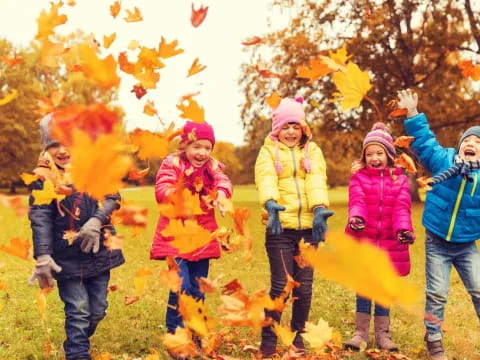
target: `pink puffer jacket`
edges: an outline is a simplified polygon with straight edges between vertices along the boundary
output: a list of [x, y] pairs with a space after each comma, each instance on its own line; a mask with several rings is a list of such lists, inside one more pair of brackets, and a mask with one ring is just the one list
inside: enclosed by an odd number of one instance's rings
[[399, 167], [384, 169], [364, 168], [352, 175], [349, 186], [349, 220], [353, 217], [361, 217], [365, 222], [365, 230], [358, 232], [352, 231], [347, 223], [346, 232], [360, 240], [369, 242], [387, 251], [399, 275], [404, 276], [410, 273], [410, 261], [408, 245], [399, 243], [397, 239], [397, 231], [402, 230], [413, 231], [411, 219], [411, 201], [408, 180]]
[[[204, 212], [204, 214], [194, 216], [198, 224], [211, 232], [215, 231], [218, 227], [215, 218], [214, 209], [208, 208], [202, 198], [202, 195], [206, 195], [213, 189], [224, 192], [226, 197], [230, 198], [232, 194], [232, 185], [227, 175], [221, 170], [225, 167], [217, 161], [212, 159], [200, 168], [194, 168], [183, 155], [171, 154], [164, 159], [158, 172], [156, 177], [155, 192], [156, 199], [158, 203], [164, 203], [182, 175], [185, 188], [191, 189], [192, 193], [197, 193], [201, 201], [201, 207]], [[173, 256], [183, 258], [192, 261], [196, 261], [207, 258], [220, 258], [220, 249], [218, 241], [214, 239], [209, 243], [203, 247], [186, 254], [179, 255], [178, 250], [170, 245], [171, 237], [165, 237], [161, 233], [169, 223], [170, 219], [164, 216], [160, 216], [150, 253], [150, 259], [165, 259], [166, 256]], [[201, 177], [203, 186], [199, 193], [196, 191], [194, 182], [196, 177]]]

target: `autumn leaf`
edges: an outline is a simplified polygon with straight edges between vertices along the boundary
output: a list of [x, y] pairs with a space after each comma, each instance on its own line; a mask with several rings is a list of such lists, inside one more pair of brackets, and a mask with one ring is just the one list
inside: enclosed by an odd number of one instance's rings
[[306, 321], [305, 327], [305, 331], [302, 336], [310, 345], [315, 351], [322, 350], [331, 339], [333, 334], [333, 330], [324, 319], [319, 319], [317, 325]]
[[201, 278], [197, 278], [199, 285], [200, 292], [206, 294], [215, 292], [218, 286], [218, 278], [214, 280], [208, 280], [210, 279], [203, 277], [199, 277]]
[[117, 74], [117, 63], [111, 54], [104, 59], [100, 59], [97, 55], [94, 49], [91, 48], [88, 44], [84, 43], [79, 46], [79, 54], [81, 58], [80, 64], [83, 72], [89, 79], [105, 89], [109, 89], [118, 87], [120, 83], [120, 79]]
[[416, 174], [417, 170], [414, 162], [412, 158], [406, 154], [402, 152], [395, 160], [393, 165], [398, 166], [404, 168], [406, 172], [412, 174]]
[[204, 70], [204, 69], [208, 66], [199, 64], [199, 58], [195, 58], [193, 62], [188, 71], [188, 73], [187, 77], [189, 77]]
[[271, 109], [275, 109], [280, 104], [281, 98], [277, 92], [273, 92], [270, 96], [266, 97], [266, 99], [265, 100], [270, 107]]
[[[74, 139], [74, 145], [70, 148], [71, 160], [71, 172], [73, 183], [79, 192], [86, 192], [96, 199], [102, 200], [105, 195], [117, 193], [124, 185], [122, 179], [128, 172], [131, 167], [132, 160], [126, 153], [125, 146], [117, 134], [100, 135], [94, 143], [86, 133], [79, 130], [75, 130], [73, 135]], [[101, 168], [101, 176], [98, 175]]]
[[120, 70], [128, 74], [133, 74], [135, 71], [135, 64], [130, 62], [129, 63], [128, 57], [126, 52], [120, 52], [118, 56], [118, 62]]
[[42, 42], [40, 54], [40, 60], [41, 66], [46, 67], [58, 67], [58, 58], [62, 55], [68, 52], [71, 48], [66, 48], [60, 43], [54, 43], [48, 40]]
[[135, 93], [135, 96], [138, 98], [136, 99], [141, 99], [143, 96], [147, 94], [147, 90], [140, 84], [135, 84], [130, 92], [133, 93]]
[[411, 136], [400, 136], [394, 141], [394, 145], [398, 147], [407, 149], [410, 148], [410, 144], [413, 142], [415, 138]]
[[57, 107], [61, 104], [62, 104], [65, 98], [65, 94], [61, 91], [59, 90], [55, 90], [50, 93], [50, 97], [49, 98], [45, 98], [41, 100], [37, 100], [37, 103], [38, 107], [35, 111], [35, 113], [43, 117], [44, 116], [52, 112], [56, 111]]
[[0, 251], [2, 251], [13, 256], [26, 260], [29, 260], [31, 255], [30, 252], [30, 241], [27, 240], [23, 241], [19, 238], [17, 237], [15, 238], [11, 238], [10, 241], [10, 246], [4, 245], [0, 245]]
[[54, 200], [61, 201], [65, 198], [65, 194], [60, 194], [56, 192], [54, 184], [51, 181], [47, 180], [43, 182], [43, 189], [37, 190], [32, 190], [31, 194], [34, 199], [33, 204], [36, 205], [50, 204]]
[[139, 129], [137, 128], [131, 133], [129, 135], [130, 142], [135, 146], [138, 152], [137, 155], [139, 158], [143, 160], [155, 158], [164, 158], [169, 152], [168, 146], [170, 141], [168, 137], [168, 133], [154, 133], [147, 130]]
[[0, 98], [0, 106], [5, 105], [9, 103], [15, 99], [16, 97], [17, 99], [18, 94], [17, 90], [13, 89], [11, 92], [4, 97], [2, 98]]
[[143, 20], [142, 14], [138, 8], [139, 7], [134, 7], [133, 11], [131, 10], [126, 9], [127, 15], [124, 19], [127, 22], [139, 22]]
[[195, 219], [188, 219], [184, 221], [175, 219], [170, 219], [170, 221], [166, 228], [162, 230], [161, 234], [166, 237], [172, 237], [173, 239], [168, 243], [173, 247], [177, 249], [179, 254], [186, 254], [198, 250], [197, 253], [201, 252], [205, 246], [209, 244], [212, 238], [210, 232], [199, 225]]
[[161, 215], [167, 217], [171, 219], [179, 218], [186, 219], [195, 217], [195, 216], [203, 214], [204, 212], [201, 207], [200, 203], [200, 199], [198, 194], [194, 194], [188, 189], [183, 187], [183, 183], [179, 181], [176, 187], [174, 192], [168, 197], [168, 201], [164, 203], [158, 205], [159, 210]]
[[160, 270], [159, 275], [159, 279], [163, 284], [167, 285], [170, 291], [177, 293], [181, 290], [182, 279], [179, 275], [179, 269], [178, 265], [173, 257], [167, 255], [166, 260], [168, 265], [168, 269], [164, 269]]
[[256, 36], [251, 37], [241, 42], [242, 45], [248, 46], [260, 44], [264, 42], [264, 39], [260, 37]]
[[312, 83], [317, 80], [321, 77], [333, 71], [333, 70], [321, 60], [317, 59], [309, 59], [309, 66], [301, 66], [297, 67], [297, 78], [305, 78], [309, 79], [309, 83]]
[[26, 185], [28, 186], [29, 185], [33, 182], [39, 179], [38, 175], [26, 173], [22, 173], [20, 176], [20, 177], [25, 184]]
[[407, 115], [407, 109], [395, 109], [389, 113], [388, 117], [391, 118], [399, 117], [403, 117]]
[[432, 181], [432, 178], [424, 176], [423, 177], [417, 178], [416, 181], [419, 187], [427, 191], [428, 191], [432, 189], [431, 185]]
[[300, 245], [300, 253], [305, 262], [314, 268], [317, 274], [328, 280], [336, 282], [352, 289], [362, 296], [374, 299], [378, 303], [385, 307], [390, 307], [396, 302], [406, 305], [415, 304], [418, 298], [418, 289], [398, 275], [387, 253], [381, 249], [367, 242], [361, 242], [341, 232], [330, 232], [324, 246], [316, 249], [302, 241]]
[[128, 45], [128, 49], [132, 51], [133, 51], [140, 47], [140, 43], [136, 40], [131, 40]]
[[208, 9], [208, 5], [207, 7], [200, 6], [200, 8], [196, 10], [195, 11], [194, 5], [192, 2], [191, 13], [191, 22], [192, 26], [197, 27], [201, 25], [205, 18], [207, 14]]
[[476, 81], [480, 80], [480, 66], [478, 65], [474, 65], [472, 61], [473, 60], [463, 60], [458, 63], [458, 67], [460, 68], [462, 72], [462, 76], [467, 79], [467, 78], [471, 78], [472, 80]]
[[157, 115], [157, 110], [155, 109], [155, 105], [153, 101], [149, 100], [148, 100], [144, 106], [143, 113], [149, 116], [153, 116]]
[[17, 217], [21, 217], [26, 215], [27, 214], [29, 209], [24, 200], [21, 196], [8, 196], [1, 194], [0, 195], [0, 203], [4, 206], [13, 209]]
[[46, 40], [49, 36], [54, 34], [54, 27], [64, 24], [67, 20], [67, 16], [63, 14], [58, 14], [59, 8], [63, 6], [63, 4], [61, 1], [56, 4], [52, 2], [50, 4], [50, 11], [42, 10], [38, 19], [37, 18], [38, 27], [38, 31], [34, 39], [42, 41]]
[[140, 297], [136, 296], [125, 296], [124, 303], [125, 306], [131, 305], [132, 304], [138, 301], [139, 301]]
[[205, 122], [204, 117], [204, 109], [192, 98], [188, 98], [186, 101], [187, 104], [184, 104], [185, 102], [176, 105], [177, 109], [182, 112], [180, 117], [185, 119], [189, 119], [197, 123], [201, 123]]
[[260, 62], [255, 65], [255, 70], [264, 78], [281, 78], [282, 76], [267, 69], [267, 67], [262, 63]]
[[281, 325], [278, 324], [280, 323], [274, 322], [272, 328], [273, 332], [276, 334], [278, 338], [283, 344], [287, 346], [291, 346], [295, 337], [297, 332], [293, 332], [290, 328], [289, 326]]
[[134, 277], [135, 295], [137, 297], [141, 297], [144, 293], [147, 286], [147, 277], [151, 276], [153, 274], [151, 270], [147, 267], [138, 270]]
[[140, 68], [156, 69], [160, 69], [164, 67], [164, 63], [160, 60], [159, 55], [155, 48], [153, 48], [141, 47], [140, 54], [139, 52], [136, 66]]
[[115, 1], [111, 6], [110, 4], [110, 13], [113, 18], [116, 18], [119, 13], [121, 9], [121, 5], [120, 5], [119, 1]]
[[347, 50], [346, 45], [345, 43], [341, 48], [337, 49], [335, 52], [329, 51], [329, 55], [330, 59], [343, 66], [346, 66], [348, 59], [352, 56], [347, 54]]
[[64, 232], [63, 239], [65, 239], [66, 240], [69, 246], [71, 246], [78, 235], [78, 232], [77, 232], [73, 230], [67, 230]]
[[105, 231], [105, 237], [104, 244], [106, 248], [110, 251], [121, 249], [123, 249], [124, 240], [124, 236], [119, 234], [112, 234], [109, 230]]
[[359, 106], [363, 98], [371, 88], [370, 78], [367, 71], [361, 71], [357, 65], [351, 62], [346, 65], [346, 69], [333, 74], [332, 79], [340, 93], [335, 93], [334, 96], [341, 97], [340, 104], [343, 110], [348, 110]]
[[134, 73], [133, 72], [134, 77], [138, 80], [145, 89], [155, 89], [157, 84], [160, 79], [160, 75], [159, 73], [154, 71], [154, 69], [147, 67], [140, 67], [138, 71], [137, 68]]
[[196, 299], [184, 293], [180, 293], [178, 301], [178, 311], [182, 316], [185, 326], [192, 330], [201, 337], [205, 337], [215, 326], [215, 321], [209, 315], [206, 303], [200, 299]]
[[105, 49], [108, 49], [113, 42], [116, 38], [116, 34], [115, 32], [108, 36], [104, 35], [103, 36], [103, 45]]
[[187, 359], [192, 358], [198, 355], [198, 349], [196, 345], [192, 340], [191, 333], [187, 328], [178, 327], [174, 334], [166, 333], [162, 338], [162, 343], [164, 347], [168, 350], [168, 352], [179, 358]]
[[130, 169], [128, 175], [128, 179], [131, 180], [137, 181], [143, 179], [148, 173], [150, 169], [148, 166], [147, 168], [140, 170], [139, 170], [136, 168], [134, 168]]
[[166, 41], [164, 37], [162, 35], [161, 40], [161, 41], [159, 45], [158, 55], [163, 58], [167, 58], [175, 56], [184, 52], [184, 50], [179, 48], [177, 49], [178, 44], [178, 40], [173, 40], [172, 42], [168, 43]]
[[148, 208], [137, 205], [128, 203], [123, 203], [121, 207], [112, 214], [112, 222], [116, 224], [121, 224], [125, 226], [133, 226], [146, 227], [148, 218], [147, 216], [148, 212]]
[[42, 289], [37, 290], [35, 294], [35, 301], [40, 313], [42, 320], [45, 320], [46, 318], [47, 297], [47, 296], [53, 289], [47, 286]]
[[7, 56], [0, 56], [0, 61], [1, 61], [7, 65], [7, 66], [12, 67], [24, 61], [24, 58], [21, 56], [15, 56], [11, 57]]

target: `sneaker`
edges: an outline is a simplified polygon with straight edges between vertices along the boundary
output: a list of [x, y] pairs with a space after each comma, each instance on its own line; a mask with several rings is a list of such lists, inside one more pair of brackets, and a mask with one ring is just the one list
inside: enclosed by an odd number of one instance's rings
[[275, 354], [276, 356], [276, 346], [266, 345], [261, 344], [259, 351], [258, 358], [263, 359], [267, 359], [272, 358]]
[[440, 340], [432, 341], [428, 341], [427, 336], [426, 334], [425, 338], [427, 347], [428, 357], [428, 359], [433, 360], [447, 360], [447, 356], [446, 355], [443, 348], [442, 341]]

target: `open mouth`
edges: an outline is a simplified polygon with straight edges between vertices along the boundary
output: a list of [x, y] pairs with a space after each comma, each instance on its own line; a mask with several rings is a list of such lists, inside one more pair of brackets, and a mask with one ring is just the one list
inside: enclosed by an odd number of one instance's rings
[[464, 156], [466, 157], [475, 156], [476, 154], [477, 153], [473, 150], [469, 149], [465, 149], [464, 152]]
[[381, 168], [382, 166], [382, 164], [380, 163], [372, 163], [369, 165], [373, 168]]

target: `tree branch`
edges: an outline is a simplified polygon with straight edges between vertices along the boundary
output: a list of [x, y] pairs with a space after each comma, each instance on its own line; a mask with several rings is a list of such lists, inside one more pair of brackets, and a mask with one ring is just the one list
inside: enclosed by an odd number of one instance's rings
[[470, 0], [465, 0], [465, 7], [468, 17], [472, 33], [473, 36], [477, 44], [477, 53], [479, 53], [480, 55], [480, 30], [477, 26], [473, 12], [471, 7]]
[[434, 126], [430, 127], [432, 131], [435, 130], [439, 130], [443, 128], [453, 126], [464, 125], [470, 123], [475, 120], [478, 120], [480, 117], [480, 113], [468, 117], [463, 119], [464, 120], [447, 122]]

